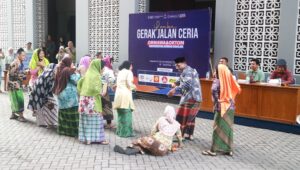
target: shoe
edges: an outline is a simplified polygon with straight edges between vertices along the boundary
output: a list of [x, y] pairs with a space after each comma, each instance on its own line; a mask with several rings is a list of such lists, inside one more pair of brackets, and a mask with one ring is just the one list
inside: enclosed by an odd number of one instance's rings
[[115, 145], [114, 150], [113, 148], [114, 152], [117, 152], [122, 154], [126, 154], [124, 149], [120, 146], [119, 145]]
[[22, 122], [26, 122], [26, 119], [25, 118], [20, 116], [19, 118], [18, 116], [18, 121]]
[[14, 113], [13, 112], [10, 118], [11, 119], [18, 119], [18, 116]]

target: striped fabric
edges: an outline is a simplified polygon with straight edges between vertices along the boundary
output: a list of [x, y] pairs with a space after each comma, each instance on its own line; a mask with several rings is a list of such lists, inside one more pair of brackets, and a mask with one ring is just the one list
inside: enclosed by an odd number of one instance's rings
[[184, 134], [193, 135], [194, 131], [195, 123], [195, 119], [197, 115], [199, 109], [200, 103], [192, 99], [191, 99], [181, 104], [177, 112], [176, 119], [180, 124], [181, 126], [182, 136], [184, 136]]
[[99, 114], [88, 114], [90, 115], [84, 114], [80, 114], [79, 127], [79, 140], [82, 142], [88, 142], [86, 141], [93, 142], [101, 142], [105, 141], [104, 126], [103, 117]]
[[[48, 102], [44, 105], [40, 111], [40, 112], [44, 119], [45, 124], [49, 126], [57, 126], [58, 122], [58, 115], [57, 117], [58, 111], [58, 106], [56, 101], [54, 97], [48, 97]], [[47, 104], [51, 104], [49, 103], [53, 104], [53, 108], [49, 108], [49, 105]]]
[[215, 112], [214, 124], [213, 129], [214, 129], [213, 134], [213, 142], [211, 150], [215, 152], [227, 152], [227, 153], [232, 151], [233, 139], [233, 131], [232, 127], [234, 122], [234, 110], [232, 109], [228, 109], [226, 113], [225, 113], [223, 117], [221, 116], [220, 112]]
[[71, 107], [73, 108], [64, 109], [60, 109], [59, 111], [58, 124], [58, 128], [57, 130], [60, 135], [63, 135], [75, 137], [78, 136], [78, 130], [79, 118], [78, 107]]

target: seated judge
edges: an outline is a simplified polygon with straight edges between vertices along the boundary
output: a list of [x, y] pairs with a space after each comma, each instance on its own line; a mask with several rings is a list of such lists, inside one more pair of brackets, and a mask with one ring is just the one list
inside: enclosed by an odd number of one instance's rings
[[231, 73], [233, 74], [233, 70], [229, 65], [229, 61], [227, 57], [221, 57], [219, 61], [219, 64], [223, 64], [227, 66]]
[[277, 64], [276, 68], [271, 74], [270, 79], [281, 79], [282, 84], [288, 85], [289, 84], [295, 84], [294, 79], [291, 72], [288, 70], [287, 69], [287, 65], [285, 60], [284, 59], [280, 59], [277, 62]]
[[262, 70], [259, 69], [260, 61], [257, 59], [252, 59], [250, 63], [250, 71], [249, 69], [246, 73], [246, 80], [248, 80], [251, 82], [249, 83], [263, 82], [265, 80], [265, 76]]

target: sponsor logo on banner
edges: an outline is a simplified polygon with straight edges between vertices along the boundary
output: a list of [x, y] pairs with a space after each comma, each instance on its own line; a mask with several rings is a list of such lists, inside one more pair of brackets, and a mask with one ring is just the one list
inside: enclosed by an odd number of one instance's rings
[[168, 82], [168, 78], [165, 76], [162, 77], [162, 82], [163, 84], [167, 84]]
[[144, 82], [145, 80], [145, 75], [143, 74], [139, 74], [138, 79], [139, 81]]
[[159, 83], [159, 76], [154, 76], [154, 81], [155, 83]]

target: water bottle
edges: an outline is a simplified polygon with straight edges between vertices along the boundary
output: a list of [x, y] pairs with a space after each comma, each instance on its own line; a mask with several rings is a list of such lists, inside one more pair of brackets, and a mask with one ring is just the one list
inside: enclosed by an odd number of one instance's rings
[[267, 82], [268, 84], [270, 80], [270, 76], [268, 76], [267, 78]]
[[210, 77], [210, 72], [208, 72], [210, 71], [206, 72], [206, 79], [208, 80]]

